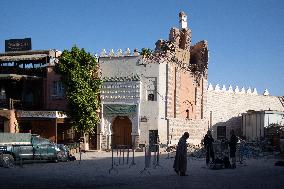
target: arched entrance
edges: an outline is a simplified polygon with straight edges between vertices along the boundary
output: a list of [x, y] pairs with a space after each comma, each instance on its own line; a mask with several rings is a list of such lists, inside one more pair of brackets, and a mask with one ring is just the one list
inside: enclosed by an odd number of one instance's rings
[[131, 146], [132, 144], [132, 139], [131, 135], [132, 129], [132, 124], [130, 119], [126, 116], [119, 116], [117, 117], [116, 117], [113, 123], [112, 129], [113, 133], [113, 145], [127, 145]]

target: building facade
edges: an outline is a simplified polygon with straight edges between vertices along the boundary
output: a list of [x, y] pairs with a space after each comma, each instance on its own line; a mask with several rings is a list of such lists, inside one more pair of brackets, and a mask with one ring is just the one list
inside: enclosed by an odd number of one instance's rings
[[[214, 138], [228, 138], [230, 129], [234, 129], [238, 135], [250, 135], [243, 130], [242, 114], [250, 110], [261, 111], [270, 110], [284, 112], [284, 98], [272, 96], [266, 91], [259, 96], [256, 90], [233, 88], [208, 85], [208, 69], [209, 53], [207, 41], [201, 41], [195, 44], [191, 43], [191, 30], [188, 26], [186, 14], [182, 11], [179, 15], [180, 28], [171, 28], [167, 40], [160, 39], [155, 43], [156, 47], [153, 54], [140, 54], [137, 49], [132, 52], [128, 49], [115, 52], [111, 49], [108, 53], [103, 49], [98, 60], [103, 82], [100, 95], [101, 103], [101, 123], [96, 128], [96, 133], [88, 136], [85, 141], [88, 145], [87, 149], [107, 149], [114, 145], [121, 145], [129, 147], [157, 143], [164, 145], [176, 145], [183, 132], [189, 132], [190, 136], [188, 142], [192, 144], [199, 144], [208, 130], [212, 130]], [[64, 112], [68, 109], [64, 94], [64, 89], [59, 75], [55, 73], [54, 67], [61, 52], [54, 50], [46, 50], [40, 51], [28, 50], [30, 51], [8, 52], [0, 54], [0, 132], [29, 132], [38, 134], [55, 142], [65, 143], [72, 142], [76, 139], [76, 135]]]
[[[131, 144], [149, 144], [153, 133], [158, 136], [161, 144], [170, 145], [176, 145], [181, 135], [186, 131], [190, 133], [189, 143], [196, 144], [200, 144], [207, 130], [212, 130], [214, 138], [219, 139], [229, 137], [230, 130], [234, 129], [239, 136], [243, 136], [243, 129], [242, 114], [249, 110], [261, 111], [264, 110], [284, 111], [284, 97], [271, 96], [267, 90], [262, 94], [258, 94], [256, 89], [248, 89], [229, 86], [228, 90], [224, 85], [222, 88], [217, 84], [214, 88], [210, 83], [208, 86], [208, 58], [209, 58], [207, 41], [201, 41], [193, 45], [191, 43], [191, 31], [187, 26], [187, 15], [182, 12], [179, 14], [180, 28], [171, 28], [168, 41], [160, 39], [156, 43], [155, 53], [149, 58], [145, 55], [136, 52], [130, 53], [129, 49], [124, 52], [121, 49], [116, 52], [112, 50], [108, 53], [103, 49], [99, 61], [104, 81], [101, 98], [103, 106], [101, 126], [98, 129], [99, 136], [98, 145], [101, 149], [107, 148], [112, 144], [130, 145]], [[126, 113], [119, 113], [118, 107], [124, 107], [130, 110]], [[128, 125], [126, 129], [118, 130], [123, 125]], [[123, 133], [128, 133], [126, 137]]]
[[112, 145], [141, 145], [150, 144], [154, 135], [160, 144], [168, 145], [172, 145], [177, 143], [182, 133], [191, 130], [191, 135], [190, 142], [195, 143], [199, 143], [207, 125], [203, 124], [200, 128], [201, 123], [205, 123], [204, 115], [205, 111], [207, 78], [208, 52], [207, 42], [203, 41], [191, 46], [191, 31], [187, 26], [187, 17], [182, 11], [179, 16], [180, 18], [180, 28], [171, 28], [168, 40], [157, 40], [154, 54], [149, 56], [139, 54], [136, 49], [132, 54], [128, 48], [124, 53], [119, 49], [116, 53], [112, 50], [108, 53], [103, 49], [99, 59], [99, 63], [103, 80], [104, 80], [101, 92], [102, 110], [102, 119], [101, 124], [98, 130], [99, 135], [98, 146], [102, 149], [108, 148]]
[[68, 142], [74, 139], [74, 132], [69, 123], [65, 113], [67, 106], [64, 96], [64, 89], [59, 76], [54, 71], [54, 66], [58, 61], [61, 52], [56, 50], [29, 50], [27, 51], [18, 51], [1, 53], [0, 56], [0, 132], [8, 132], [13, 133], [24, 132], [29, 132], [34, 134], [38, 134], [55, 142], [64, 143]]

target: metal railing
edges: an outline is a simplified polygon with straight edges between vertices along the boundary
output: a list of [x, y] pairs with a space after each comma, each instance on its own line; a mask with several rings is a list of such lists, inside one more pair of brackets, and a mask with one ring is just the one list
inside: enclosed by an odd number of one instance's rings
[[[135, 149], [130, 147], [126, 145], [116, 145], [114, 149], [113, 147], [111, 150], [112, 155], [111, 160], [111, 167], [108, 172], [110, 173], [108, 174], [114, 173], [118, 174], [119, 170], [121, 166], [129, 165], [129, 169], [130, 168], [135, 165], [136, 165], [135, 160]], [[144, 157], [144, 168], [138, 173], [142, 174], [146, 174], [150, 175], [150, 168], [154, 168], [155, 169], [158, 167], [162, 167], [160, 164], [160, 152], [159, 145], [157, 144], [153, 144], [151, 145], [147, 145], [143, 147], [143, 151], [145, 152]]]

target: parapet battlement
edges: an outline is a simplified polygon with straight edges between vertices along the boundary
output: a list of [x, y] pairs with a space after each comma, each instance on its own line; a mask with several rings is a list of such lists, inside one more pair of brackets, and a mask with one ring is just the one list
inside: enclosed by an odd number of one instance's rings
[[[245, 94], [258, 95], [257, 89], [255, 87], [252, 91], [251, 87], [248, 87], [246, 90], [245, 87], [243, 87], [240, 89], [237, 85], [233, 90], [233, 88], [230, 84], [228, 90], [224, 84], [222, 87], [222, 89], [219, 84], [216, 84], [214, 88], [211, 82], [208, 86], [208, 91], [223, 92], [230, 93], [241, 94]], [[268, 89], [265, 89], [263, 93], [264, 96], [269, 96], [269, 92]]]

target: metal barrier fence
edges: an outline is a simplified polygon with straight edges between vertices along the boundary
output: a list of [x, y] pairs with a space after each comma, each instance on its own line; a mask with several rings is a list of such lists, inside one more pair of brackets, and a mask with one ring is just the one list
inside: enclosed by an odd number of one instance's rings
[[[118, 169], [113, 166], [125, 165], [129, 165], [129, 169], [132, 166], [136, 165], [135, 160], [135, 151], [133, 147], [128, 145], [116, 145], [111, 148], [112, 158], [112, 164], [110, 169], [109, 170], [109, 175], [112, 171], [116, 171], [114, 172], [118, 173]], [[132, 153], [132, 158], [130, 157], [131, 155]], [[131, 158], [131, 162], [130, 164], [130, 160]]]
[[150, 175], [150, 168], [153, 167], [154, 169], [158, 167], [163, 167], [160, 164], [160, 148], [158, 144], [151, 144], [153, 145], [148, 145], [144, 147], [145, 155], [144, 165], [144, 169], [140, 171], [140, 174], [146, 173], [146, 174]]
[[[124, 165], [130, 165], [127, 167], [131, 168], [134, 165], [136, 165], [135, 158], [135, 149], [125, 145], [117, 145], [111, 149], [112, 156], [112, 160], [111, 167], [109, 170], [109, 174], [113, 173], [114, 171], [117, 175], [119, 170], [119, 166]], [[159, 147], [158, 143], [153, 145], [147, 145], [143, 147], [144, 155], [144, 166], [143, 170], [140, 171], [140, 175], [141, 174], [145, 173], [150, 174], [150, 168], [153, 167], [154, 169], [158, 167], [161, 167], [160, 162]]]

